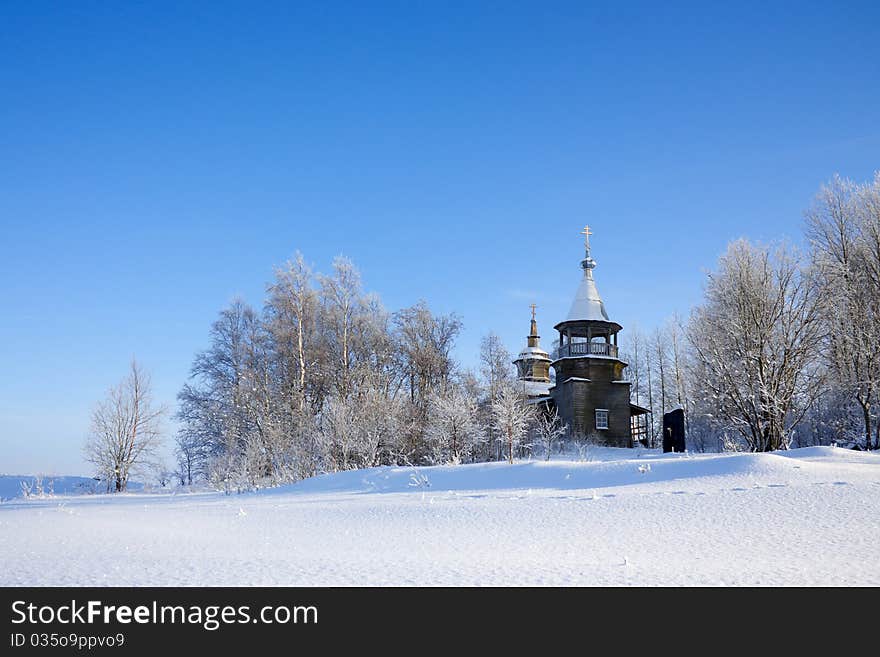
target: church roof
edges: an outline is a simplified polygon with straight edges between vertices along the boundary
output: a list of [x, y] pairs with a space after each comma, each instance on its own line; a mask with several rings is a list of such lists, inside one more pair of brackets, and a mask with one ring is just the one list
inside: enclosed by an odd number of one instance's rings
[[594, 321], [611, 322], [595, 283], [593, 272], [597, 265], [596, 261], [592, 258], [589, 241], [590, 229], [586, 226], [583, 232], [585, 236], [585, 257], [580, 263], [583, 270], [583, 277], [577, 289], [574, 300], [566, 318], [562, 323], [580, 321]]
[[531, 304], [532, 315], [531, 319], [529, 336], [527, 338], [527, 345], [519, 354], [518, 358], [513, 362], [542, 360], [548, 362], [551, 360], [548, 352], [540, 348], [535, 310], [537, 306], [535, 304]]
[[517, 360], [550, 360], [548, 352], [538, 347], [527, 346], [520, 352]]
[[609, 317], [594, 281], [591, 269], [585, 269], [583, 278], [576, 292], [574, 300], [564, 322], [581, 321], [610, 321]]

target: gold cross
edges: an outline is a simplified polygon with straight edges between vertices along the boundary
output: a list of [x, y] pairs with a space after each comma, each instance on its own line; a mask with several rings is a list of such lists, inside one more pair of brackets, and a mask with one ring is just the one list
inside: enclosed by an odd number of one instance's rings
[[593, 234], [588, 225], [587, 224], [581, 232], [585, 237], [585, 245], [589, 245], [589, 237], [592, 233]]
[[535, 320], [535, 316], [536, 304], [532, 303], [530, 306], [532, 313], [532, 320]]

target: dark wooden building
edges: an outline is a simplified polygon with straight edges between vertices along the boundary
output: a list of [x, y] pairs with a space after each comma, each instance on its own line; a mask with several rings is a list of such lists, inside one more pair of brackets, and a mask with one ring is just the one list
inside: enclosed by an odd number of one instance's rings
[[[560, 337], [550, 362], [555, 373], [555, 382], [542, 400], [531, 394], [532, 401], [544, 401], [550, 407], [555, 406], [572, 437], [589, 439], [600, 444], [619, 447], [631, 447], [646, 435], [646, 415], [650, 411], [630, 402], [630, 384], [625, 375], [626, 363], [619, 358], [618, 335], [623, 327], [610, 319], [595, 283], [593, 272], [597, 265], [591, 254], [588, 227], [584, 229], [585, 241], [585, 257], [580, 263], [583, 274], [572, 305], [565, 319], [554, 326]], [[520, 380], [534, 381], [534, 376], [525, 376], [538, 368], [523, 367], [528, 363], [523, 352], [517, 362]], [[532, 335], [538, 336], [533, 308]]]

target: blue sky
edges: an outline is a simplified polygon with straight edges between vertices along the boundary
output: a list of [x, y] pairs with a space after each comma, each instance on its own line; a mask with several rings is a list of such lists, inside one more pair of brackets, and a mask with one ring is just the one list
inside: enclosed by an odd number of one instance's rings
[[674, 311], [684, 314], [699, 299], [703, 275], [732, 238], [801, 240], [802, 214], [820, 184], [836, 172], [865, 181], [880, 164], [880, 6], [876, 2], [820, 3], [673, 3], [505, 2], [53, 3], [0, 1], [0, 293], [0, 472], [90, 473], [80, 454], [91, 406], [120, 377], [133, 354], [152, 371], [158, 396], [172, 406], [195, 352], [207, 345], [208, 329], [217, 312], [237, 294], [259, 307], [273, 268], [299, 249], [321, 271], [341, 252], [352, 258], [391, 311], [424, 298], [436, 311], [460, 313], [465, 326], [457, 354], [466, 365], [475, 364], [480, 336], [494, 329], [514, 352], [522, 345], [533, 300], [544, 336], [565, 313], [578, 283], [582, 225], [592, 225], [597, 281], [613, 320], [650, 329]]

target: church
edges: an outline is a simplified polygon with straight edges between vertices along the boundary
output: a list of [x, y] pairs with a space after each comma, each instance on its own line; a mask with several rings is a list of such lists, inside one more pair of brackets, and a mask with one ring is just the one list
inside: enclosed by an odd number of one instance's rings
[[585, 227], [585, 257], [580, 263], [582, 278], [567, 316], [553, 327], [559, 337], [549, 353], [541, 348], [534, 303], [527, 345], [514, 362], [517, 368], [517, 375], [531, 404], [539, 404], [548, 412], [558, 411], [559, 418], [568, 428], [568, 438], [579, 440], [586, 439], [599, 444], [616, 447], [633, 447], [647, 439], [647, 418], [650, 410], [630, 402], [631, 382], [624, 377], [627, 363], [621, 360], [618, 348], [618, 334], [622, 329], [621, 325], [611, 320], [596, 286], [594, 275], [597, 263], [591, 256], [589, 227]]

